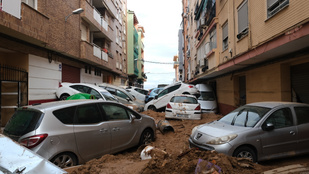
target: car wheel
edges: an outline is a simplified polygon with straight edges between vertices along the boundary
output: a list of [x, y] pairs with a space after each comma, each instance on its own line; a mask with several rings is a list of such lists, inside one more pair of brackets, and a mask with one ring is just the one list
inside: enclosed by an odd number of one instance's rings
[[60, 154], [54, 157], [51, 161], [52, 163], [61, 168], [71, 167], [77, 165], [77, 160], [76, 156], [70, 153], [63, 153], [61, 154]]
[[257, 160], [257, 156], [255, 152], [252, 148], [245, 146], [241, 147], [240, 147], [235, 150], [233, 156], [239, 158], [245, 158], [249, 159], [253, 162], [256, 162]]
[[148, 109], [156, 112], [158, 110], [155, 108], [156, 107], [152, 105], [148, 107]]
[[142, 134], [140, 138], [139, 146], [140, 145], [146, 145], [153, 141], [154, 139], [154, 134], [152, 130], [150, 129], [145, 129]]
[[67, 94], [62, 94], [60, 98], [58, 99], [61, 100], [66, 100], [68, 96], [69, 98], [69, 95]]

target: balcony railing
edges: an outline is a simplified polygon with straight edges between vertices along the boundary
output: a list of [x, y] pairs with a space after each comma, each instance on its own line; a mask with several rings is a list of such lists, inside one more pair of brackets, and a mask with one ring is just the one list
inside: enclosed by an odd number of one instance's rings
[[102, 48], [94, 44], [93, 45], [93, 55], [98, 58], [101, 59], [102, 59], [108, 62], [108, 57], [107, 52], [106, 54], [103, 50], [102, 52]]

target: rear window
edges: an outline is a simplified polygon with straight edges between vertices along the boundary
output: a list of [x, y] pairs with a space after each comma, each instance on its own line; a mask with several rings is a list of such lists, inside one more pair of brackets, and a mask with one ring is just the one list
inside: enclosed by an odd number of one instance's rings
[[43, 116], [42, 112], [33, 110], [17, 110], [9, 121], [5, 127], [4, 131], [4, 135], [5, 134], [11, 137], [12, 135], [17, 136], [21, 136], [30, 132], [36, 129], [39, 125], [42, 119], [41, 119]]
[[53, 112], [53, 113], [57, 119], [63, 123], [64, 124], [73, 124], [74, 120], [75, 108], [77, 107], [71, 107], [67, 108], [61, 109], [54, 111]]
[[171, 102], [178, 103], [183, 103], [194, 104], [198, 104], [198, 102], [195, 98], [191, 97], [181, 96], [176, 96], [171, 98]]
[[207, 101], [214, 101], [215, 99], [214, 93], [210, 91], [209, 92], [201, 91], [200, 94], [201, 94], [198, 99], [198, 100]]

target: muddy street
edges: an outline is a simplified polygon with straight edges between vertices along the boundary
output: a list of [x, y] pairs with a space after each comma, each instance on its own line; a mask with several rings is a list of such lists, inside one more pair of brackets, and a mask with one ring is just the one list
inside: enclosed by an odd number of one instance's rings
[[[222, 117], [221, 115], [211, 114], [203, 114], [201, 120], [167, 120], [174, 129], [174, 132], [170, 131], [163, 134], [157, 129], [157, 137], [156, 141], [149, 144], [155, 148], [153, 158], [149, 160], [141, 160], [140, 155], [144, 147], [134, 148], [118, 154], [110, 155], [105, 155], [101, 158], [92, 160], [83, 165], [67, 169], [68, 172], [73, 174], [96, 173], [124, 173], [128, 174], [145, 173], [196, 173], [208, 171], [216, 171], [219, 173], [259, 173], [280, 167], [295, 164], [301, 164], [305, 166], [309, 166], [309, 156], [300, 156], [292, 158], [267, 161], [258, 163], [253, 163], [247, 160], [238, 159], [214, 152], [189, 149], [188, 139], [191, 133], [192, 128], [200, 124], [218, 119]], [[146, 111], [142, 113], [153, 117], [157, 124], [160, 120], [164, 120], [164, 113], [150, 111]], [[208, 168], [203, 167], [201, 166], [207, 166]], [[196, 171], [198, 169], [201, 171]]]

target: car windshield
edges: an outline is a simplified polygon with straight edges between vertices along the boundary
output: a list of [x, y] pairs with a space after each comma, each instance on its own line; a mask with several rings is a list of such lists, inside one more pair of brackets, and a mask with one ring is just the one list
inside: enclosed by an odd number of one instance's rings
[[201, 91], [200, 94], [201, 94], [198, 99], [198, 100], [207, 101], [214, 101], [215, 99], [214, 93], [210, 91]]
[[118, 101], [113, 95], [108, 92], [101, 92], [101, 93], [107, 101]]
[[244, 127], [252, 127], [271, 109], [269, 108], [253, 106], [250, 106], [247, 105], [240, 107], [228, 114], [219, 120], [219, 122], [221, 122], [232, 125]]
[[4, 132], [6, 134], [12, 136], [17, 136], [16, 138], [18, 139], [19, 137], [36, 129], [40, 122], [42, 116], [43, 116], [41, 112], [40, 111], [30, 110], [20, 110], [16, 111], [10, 120], [5, 127]]
[[178, 103], [184, 103], [193, 104], [197, 104], [198, 102], [195, 98], [191, 97], [183, 96], [176, 96], [172, 98], [171, 101], [171, 102]]

